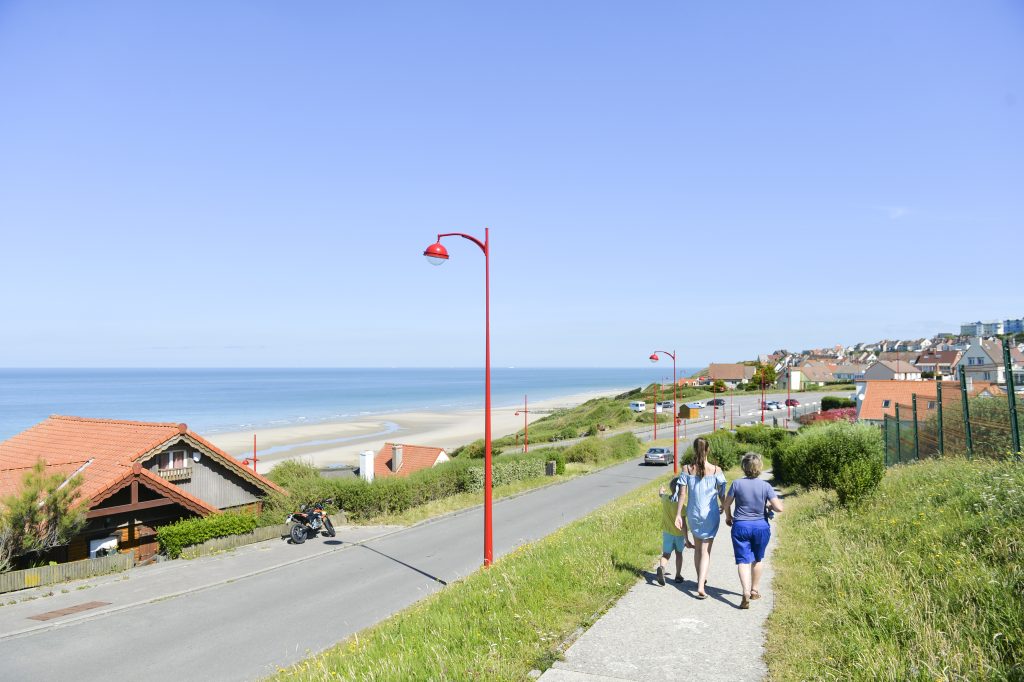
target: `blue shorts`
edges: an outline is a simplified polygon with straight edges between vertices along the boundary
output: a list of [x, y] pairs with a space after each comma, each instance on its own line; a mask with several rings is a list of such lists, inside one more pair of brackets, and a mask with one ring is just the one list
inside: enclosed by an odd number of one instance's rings
[[663, 531], [663, 548], [662, 555], [669, 555], [673, 550], [681, 554], [683, 553], [685, 545], [685, 536], [680, 535], [676, 536]]
[[771, 535], [770, 527], [767, 521], [761, 520], [754, 521], [733, 521], [731, 536], [736, 564], [749, 564], [762, 561]]

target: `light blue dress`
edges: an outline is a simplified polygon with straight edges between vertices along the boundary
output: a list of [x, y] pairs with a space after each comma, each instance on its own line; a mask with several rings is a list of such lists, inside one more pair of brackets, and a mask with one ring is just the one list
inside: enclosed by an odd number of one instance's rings
[[717, 498], [725, 495], [726, 487], [726, 480], [720, 468], [716, 474], [701, 477], [683, 472], [680, 477], [686, 486], [688, 495], [686, 515], [689, 530], [695, 538], [705, 540], [714, 538], [719, 530], [720, 522], [719, 504]]

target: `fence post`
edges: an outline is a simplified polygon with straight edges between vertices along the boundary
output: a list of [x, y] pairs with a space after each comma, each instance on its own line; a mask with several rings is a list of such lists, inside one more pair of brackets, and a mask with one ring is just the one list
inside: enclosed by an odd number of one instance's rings
[[902, 464], [902, 453], [900, 427], [899, 405], [898, 402], [895, 406], [896, 439], [896, 451], [898, 463]]
[[1011, 357], [1009, 339], [1003, 338], [1003, 355], [1010, 416], [1010, 422], [1013, 452], [1016, 460], [1020, 462], [1021, 456], [1021, 445], [1020, 436], [1016, 406], [1015, 387]]
[[965, 439], [968, 459], [973, 459], [973, 443], [972, 439], [966, 379], [965, 367], [961, 363], [959, 374], [963, 416], [965, 432]]
[[938, 451], [940, 457], [944, 456], [943, 412], [942, 399], [942, 381], [941, 378], [937, 381], [936, 389], [937, 393], [937, 423], [938, 429], [937, 433]]
[[919, 461], [920, 460], [919, 439], [919, 426], [918, 421], [917, 398], [917, 394], [912, 394], [912, 406], [913, 426], [914, 448], [915, 459]]

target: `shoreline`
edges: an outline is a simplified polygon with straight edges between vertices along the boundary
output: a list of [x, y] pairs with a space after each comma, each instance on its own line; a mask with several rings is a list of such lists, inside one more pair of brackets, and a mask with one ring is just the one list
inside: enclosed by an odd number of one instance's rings
[[[359, 453], [368, 449], [379, 450], [387, 441], [440, 447], [448, 451], [483, 437], [484, 425], [484, 408], [443, 411], [421, 410], [379, 414], [349, 419], [309, 424], [299, 424], [243, 431], [204, 433], [203, 437], [240, 460], [252, 457], [254, 432], [256, 434], [257, 470], [264, 475], [280, 461], [295, 460], [307, 461], [320, 468], [342, 465], [358, 466]], [[633, 387], [622, 387], [575, 393], [530, 403], [531, 409], [572, 408], [594, 398], [616, 395]], [[494, 439], [516, 431], [523, 427], [523, 417], [514, 415], [519, 406], [492, 407], [492, 431]], [[532, 422], [547, 415], [530, 413], [528, 421]]]

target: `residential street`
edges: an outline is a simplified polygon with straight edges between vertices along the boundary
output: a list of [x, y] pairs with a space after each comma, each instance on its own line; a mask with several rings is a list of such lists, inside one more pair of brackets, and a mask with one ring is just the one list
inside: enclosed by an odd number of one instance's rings
[[[377, 622], [480, 567], [482, 552], [482, 509], [476, 508], [402, 530], [374, 529], [341, 533], [341, 550], [317, 540], [297, 548], [280, 542], [200, 560], [171, 562], [137, 570], [126, 580], [108, 577], [100, 587], [60, 594], [61, 586], [53, 586], [54, 596], [0, 608], [0, 668], [3, 679], [30, 680], [76, 679], [81, 680], [137, 677], [143, 669], [148, 680], [248, 680], [266, 676]], [[524, 543], [536, 540], [646, 482], [670, 472], [664, 468], [639, 466], [639, 459], [495, 503], [495, 552], [500, 556]], [[30, 617], [98, 600], [106, 604], [93, 610], [57, 617], [42, 623]], [[690, 425], [688, 437], [711, 430], [709, 421]], [[389, 534], [357, 544], [366, 538], [382, 532]], [[308, 560], [281, 565], [301, 556]]]

